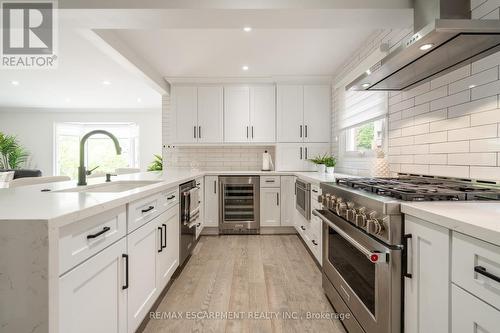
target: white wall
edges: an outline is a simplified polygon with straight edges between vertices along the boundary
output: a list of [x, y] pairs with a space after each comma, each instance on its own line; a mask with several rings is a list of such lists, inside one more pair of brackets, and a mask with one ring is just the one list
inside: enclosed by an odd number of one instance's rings
[[124, 111], [115, 109], [82, 109], [76, 110], [70, 109], [66, 110], [60, 109], [51, 110], [47, 109], [19, 109], [14, 108], [10, 109], [0, 109], [0, 131], [9, 134], [16, 135], [22, 143], [31, 153], [31, 167], [42, 170], [43, 175], [52, 175], [54, 167], [54, 123], [61, 122], [133, 122], [139, 125], [139, 157], [141, 170], [146, 170], [148, 165], [153, 160], [153, 154], [161, 154], [162, 148], [161, 117], [161, 110], [143, 109], [128, 109]]

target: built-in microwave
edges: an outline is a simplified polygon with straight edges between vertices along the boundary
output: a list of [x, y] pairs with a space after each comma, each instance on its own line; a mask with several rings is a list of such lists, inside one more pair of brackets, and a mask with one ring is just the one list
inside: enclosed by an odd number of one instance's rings
[[307, 183], [299, 179], [297, 179], [295, 183], [296, 205], [296, 209], [309, 221], [311, 218], [311, 187], [310, 183]]

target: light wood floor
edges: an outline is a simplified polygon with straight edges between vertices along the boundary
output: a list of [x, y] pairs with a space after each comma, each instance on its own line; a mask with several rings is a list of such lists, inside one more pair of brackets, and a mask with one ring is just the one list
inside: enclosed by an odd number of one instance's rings
[[[339, 321], [327, 319], [306, 319], [307, 312], [334, 312], [321, 288], [321, 273], [302, 243], [296, 235], [232, 235], [230, 236], [205, 236], [201, 238], [192, 256], [182, 272], [173, 283], [156, 311], [161, 313], [180, 312], [184, 319], [151, 319], [145, 329], [144, 333], [187, 332], [263, 332], [328, 332], [341, 333], [345, 332]], [[186, 312], [200, 312], [202, 316], [228, 312], [244, 312], [243, 319], [186, 319]], [[273, 316], [274, 311], [278, 313], [278, 318], [268, 319], [248, 319], [248, 312], [259, 312], [259, 316]], [[297, 318], [302, 315], [302, 319], [284, 319], [282, 314], [287, 313]]]

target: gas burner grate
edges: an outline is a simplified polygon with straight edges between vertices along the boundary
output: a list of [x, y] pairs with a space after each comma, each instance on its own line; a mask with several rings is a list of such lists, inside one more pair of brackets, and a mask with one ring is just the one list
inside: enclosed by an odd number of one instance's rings
[[378, 195], [390, 197], [405, 201], [453, 201], [476, 200], [500, 200], [500, 189], [496, 187], [480, 186], [462, 183], [458, 181], [430, 178], [416, 177], [404, 177], [400, 178], [345, 178], [337, 179], [337, 184], [343, 186], [349, 187], [374, 193]]

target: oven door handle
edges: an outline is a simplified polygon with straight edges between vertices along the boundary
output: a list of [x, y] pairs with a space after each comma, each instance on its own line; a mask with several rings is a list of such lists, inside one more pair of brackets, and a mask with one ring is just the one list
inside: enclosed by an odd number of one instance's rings
[[333, 223], [327, 218], [315, 209], [312, 213], [318, 217], [330, 227], [337, 232], [340, 236], [346, 240], [358, 250], [366, 256], [370, 261], [374, 263], [378, 263], [387, 262], [387, 254], [383, 253], [372, 251], [368, 249], [359, 243], [340, 228]]

